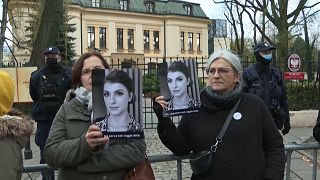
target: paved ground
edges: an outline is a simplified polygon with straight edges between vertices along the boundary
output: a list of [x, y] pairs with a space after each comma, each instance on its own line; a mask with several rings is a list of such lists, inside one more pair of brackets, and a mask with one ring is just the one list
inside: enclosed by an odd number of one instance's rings
[[[292, 157], [290, 179], [295, 180], [310, 180], [312, 176], [312, 164], [310, 163], [310, 159], [308, 159], [308, 152], [302, 151], [297, 152], [293, 152]], [[177, 179], [176, 171], [177, 169], [176, 162], [163, 162], [161, 163], [153, 163], [152, 166], [157, 180], [172, 180]], [[169, 150], [165, 147], [161, 143], [155, 130], [145, 130], [146, 140], [148, 149], [146, 153], [150, 156], [154, 155], [167, 154], [171, 154]], [[284, 140], [285, 144], [294, 143], [312, 142], [312, 128], [306, 128], [292, 128], [289, 134], [284, 136]], [[39, 151], [38, 147], [34, 143], [34, 137], [32, 137], [31, 142], [33, 157], [33, 159], [28, 160], [24, 160], [24, 164], [27, 165], [38, 164], [39, 160]], [[191, 173], [189, 166], [188, 161], [183, 162], [183, 179], [190, 179]], [[42, 180], [40, 173], [29, 173], [33, 180]], [[22, 179], [26, 180], [29, 179], [25, 173]], [[320, 180], [320, 169], [319, 167], [317, 173]]]

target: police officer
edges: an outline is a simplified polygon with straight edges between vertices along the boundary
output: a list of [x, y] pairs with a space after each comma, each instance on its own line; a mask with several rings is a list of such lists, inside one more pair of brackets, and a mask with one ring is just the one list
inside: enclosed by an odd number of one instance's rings
[[265, 103], [269, 109], [274, 119], [276, 125], [279, 130], [281, 130], [284, 135], [288, 133], [291, 127], [290, 122], [289, 112], [287, 100], [286, 91], [282, 76], [278, 69], [270, 66], [272, 59], [272, 51], [276, 49], [275, 47], [268, 44], [269, 43], [261, 42], [254, 47], [254, 54], [256, 59], [256, 63], [249, 67], [244, 70], [243, 77], [245, 84], [244, 91], [250, 93], [254, 94], [260, 97]]
[[[31, 97], [33, 101], [32, 108], [32, 115], [33, 119], [37, 122], [37, 128], [35, 136], [35, 142], [40, 149], [40, 157], [41, 155], [40, 163], [45, 163], [43, 156], [44, 147], [46, 142], [51, 125], [55, 116], [65, 97], [67, 90], [71, 89], [71, 70], [64, 67], [60, 64], [61, 60], [60, 50], [56, 47], [48, 47], [44, 53], [45, 65], [44, 67], [36, 71], [32, 72], [30, 80], [29, 91]], [[48, 179], [47, 174], [43, 172], [41, 172], [43, 179]], [[50, 172], [51, 179], [54, 179], [54, 172]]]

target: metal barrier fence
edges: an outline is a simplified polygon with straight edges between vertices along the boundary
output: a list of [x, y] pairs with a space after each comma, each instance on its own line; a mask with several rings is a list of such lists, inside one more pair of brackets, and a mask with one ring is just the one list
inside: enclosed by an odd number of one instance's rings
[[[311, 144], [291, 144], [285, 145], [286, 157], [287, 162], [286, 166], [285, 175], [285, 180], [290, 180], [291, 164], [291, 156], [293, 152], [293, 151], [306, 150], [312, 150], [312, 156], [308, 158], [312, 158], [312, 180], [316, 180], [317, 178], [317, 169], [318, 165], [317, 160], [317, 155], [318, 151], [320, 148], [320, 144], [318, 143], [313, 143]], [[189, 159], [189, 156], [176, 156], [172, 154], [168, 154], [164, 155], [161, 155], [149, 156], [149, 161], [152, 163], [162, 162], [173, 161], [177, 161], [177, 180], [182, 180], [182, 160], [187, 159]], [[24, 166], [24, 173], [36, 172], [52, 170], [57, 170], [57, 169], [50, 167], [46, 164], [40, 164], [36, 165], [32, 165]], [[49, 178], [48, 180], [50, 180], [50, 175]]]

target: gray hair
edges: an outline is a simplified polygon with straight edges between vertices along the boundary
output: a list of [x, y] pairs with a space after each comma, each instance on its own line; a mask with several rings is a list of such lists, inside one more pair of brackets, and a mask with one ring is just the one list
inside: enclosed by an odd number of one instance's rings
[[240, 77], [238, 83], [241, 89], [243, 88], [244, 83], [242, 75], [243, 69], [242, 71], [242, 67], [239, 56], [234, 53], [231, 52], [226, 50], [221, 50], [223, 51], [214, 52], [216, 53], [211, 54], [207, 62], [207, 69], [209, 69], [212, 62], [220, 58], [222, 58], [231, 64], [232, 67], [235, 72], [236, 70], [236, 73], [239, 73]]
[[223, 51], [214, 52], [216, 53], [211, 54], [207, 62], [207, 69], [209, 69], [212, 62], [220, 58], [222, 58], [230, 63], [233, 69], [238, 73], [240, 73], [241, 76], [242, 74], [242, 66], [240, 60], [240, 58], [235, 54], [231, 52], [226, 50], [221, 50]]

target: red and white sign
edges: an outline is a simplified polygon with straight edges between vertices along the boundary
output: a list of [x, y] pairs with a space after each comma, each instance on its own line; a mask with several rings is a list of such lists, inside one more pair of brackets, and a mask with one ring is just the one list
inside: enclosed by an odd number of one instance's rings
[[301, 61], [300, 57], [296, 54], [293, 54], [289, 56], [288, 61], [288, 66], [289, 70], [293, 72], [297, 72], [300, 69], [301, 65]]
[[300, 80], [304, 80], [304, 72], [284, 72], [284, 79], [287, 80], [295, 79]]

